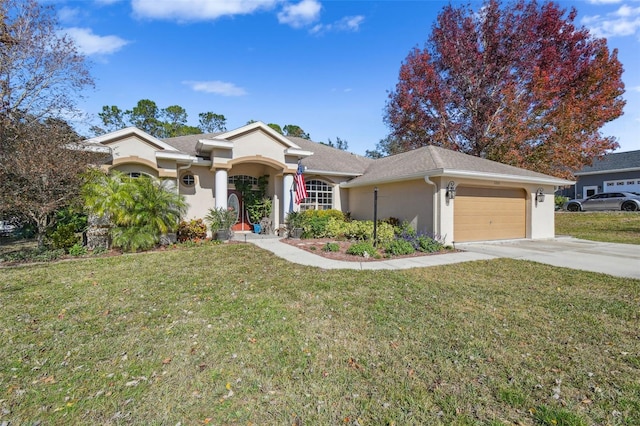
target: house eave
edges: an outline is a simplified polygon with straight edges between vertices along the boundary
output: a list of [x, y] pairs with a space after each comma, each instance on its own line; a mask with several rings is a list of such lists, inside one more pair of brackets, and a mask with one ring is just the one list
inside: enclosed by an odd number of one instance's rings
[[551, 185], [555, 186], [572, 185], [576, 182], [552, 177], [545, 178], [541, 177], [510, 175], [496, 173], [476, 172], [463, 170], [435, 169], [429, 171], [409, 174], [390, 178], [384, 178], [362, 182], [346, 183], [341, 184], [341, 187], [347, 188], [377, 185], [400, 182], [428, 177], [437, 177], [464, 178], [482, 180], [487, 180], [525, 184]]
[[104, 145], [91, 144], [83, 143], [72, 143], [65, 146], [67, 149], [79, 151], [83, 151], [99, 153], [104, 154], [112, 154], [112, 150], [111, 147]]
[[173, 160], [180, 162], [194, 163], [198, 161], [197, 157], [190, 155], [181, 153], [171, 152], [160, 151], [156, 153], [156, 159]]
[[285, 151], [285, 155], [292, 155], [300, 157], [308, 157], [310, 156], [314, 154], [312, 153], [314, 152], [296, 148], [287, 148]]
[[208, 153], [215, 149], [233, 149], [234, 143], [226, 140], [214, 139], [199, 139], [196, 145], [196, 150], [199, 152], [203, 152]]
[[578, 172], [574, 173], [575, 176], [579, 176], [598, 175], [603, 174], [620, 173], [629, 172], [640, 171], [640, 167], [632, 167], [630, 168], [615, 169], [607, 170], [594, 171], [582, 172]]
[[400, 182], [411, 180], [420, 179], [424, 178], [425, 174], [424, 172], [419, 172], [421, 173], [416, 173], [399, 176], [397, 176], [390, 178], [384, 178], [369, 180], [362, 182], [355, 182], [353, 183], [349, 182], [345, 183], [341, 183], [340, 186], [344, 188], [349, 188], [367, 186]]
[[432, 171], [426, 173], [425, 176], [431, 177], [440, 176], [477, 179], [500, 181], [515, 183], [535, 184], [560, 186], [567, 185], [571, 185], [575, 184], [575, 181], [557, 178], [551, 176], [547, 177], [525, 176], [503, 174], [497, 173], [477, 172], [462, 170], [453, 170], [442, 169], [438, 170]]
[[325, 170], [313, 169], [305, 169], [303, 173], [311, 175], [335, 176], [341, 176], [355, 178], [363, 175], [363, 173], [345, 172], [329, 171]]

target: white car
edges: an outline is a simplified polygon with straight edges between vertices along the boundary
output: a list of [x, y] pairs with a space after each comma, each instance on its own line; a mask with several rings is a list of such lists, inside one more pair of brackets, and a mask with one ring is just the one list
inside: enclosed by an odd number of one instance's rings
[[17, 230], [16, 226], [4, 221], [0, 221], [0, 236], [10, 236], [13, 232]]
[[612, 192], [598, 194], [582, 199], [575, 199], [567, 201], [562, 208], [568, 211], [595, 211], [612, 210], [635, 211], [640, 210], [640, 195], [630, 192]]

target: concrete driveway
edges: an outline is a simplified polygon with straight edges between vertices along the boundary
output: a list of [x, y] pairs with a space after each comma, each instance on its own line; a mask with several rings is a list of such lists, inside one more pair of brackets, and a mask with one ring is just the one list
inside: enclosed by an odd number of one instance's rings
[[607, 243], [583, 240], [566, 237], [560, 237], [555, 239], [541, 240], [515, 240], [495, 242], [483, 242], [461, 243], [455, 244], [456, 248], [470, 252], [492, 256], [534, 261], [551, 265], [607, 274], [615, 276], [640, 279], [640, 245]]

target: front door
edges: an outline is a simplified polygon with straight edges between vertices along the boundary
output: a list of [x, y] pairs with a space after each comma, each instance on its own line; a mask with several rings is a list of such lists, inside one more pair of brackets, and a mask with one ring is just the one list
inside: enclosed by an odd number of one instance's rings
[[233, 231], [252, 231], [252, 226], [248, 222], [246, 218], [247, 216], [241, 193], [238, 191], [232, 190], [228, 190], [228, 200], [227, 204], [229, 208], [233, 208], [237, 213], [237, 222], [232, 228]]

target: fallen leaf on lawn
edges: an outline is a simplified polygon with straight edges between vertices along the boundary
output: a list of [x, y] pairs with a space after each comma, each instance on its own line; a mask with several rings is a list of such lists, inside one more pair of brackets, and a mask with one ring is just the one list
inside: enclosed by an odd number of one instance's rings
[[227, 390], [231, 390], [231, 383], [229, 382], [227, 382], [226, 386], [225, 386]]
[[250, 338], [247, 340], [251, 343], [256, 343], [256, 339], [254, 338]]
[[173, 358], [168, 357], [164, 359], [163, 358], [162, 364], [166, 365], [167, 364], [171, 363], [172, 359]]
[[353, 357], [350, 357], [348, 361], [348, 363], [350, 367], [355, 369], [358, 370], [362, 368], [356, 361]]
[[40, 380], [44, 383], [47, 384], [52, 384], [56, 383], [54, 376], [47, 376]]

